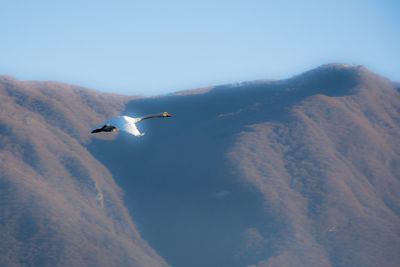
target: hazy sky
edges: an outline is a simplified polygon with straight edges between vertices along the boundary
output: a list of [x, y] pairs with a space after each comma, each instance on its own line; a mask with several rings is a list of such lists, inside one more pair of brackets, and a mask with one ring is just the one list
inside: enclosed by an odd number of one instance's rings
[[55, 80], [80, 85], [102, 91], [129, 94], [143, 94], [147, 95], [162, 94], [179, 90], [258, 79], [275, 79], [286, 78], [322, 64], [332, 62], [342, 62], [352, 64], [361, 64], [390, 79], [400, 81], [400, 1], [379, 0], [375, 1], [362, 0], [356, 1], [323, 0], [315, 1], [222, 0], [180, 1], [171, 0], [159, 1], [83, 1], [44, 1], [0, 0], [0, 74], [11, 75], [23, 80]]

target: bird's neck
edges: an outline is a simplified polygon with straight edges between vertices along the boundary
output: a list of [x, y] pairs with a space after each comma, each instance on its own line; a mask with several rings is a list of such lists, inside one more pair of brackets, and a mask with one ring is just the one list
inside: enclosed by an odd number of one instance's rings
[[153, 118], [164, 117], [163, 114], [150, 114], [152, 115], [147, 115], [140, 118], [141, 120]]

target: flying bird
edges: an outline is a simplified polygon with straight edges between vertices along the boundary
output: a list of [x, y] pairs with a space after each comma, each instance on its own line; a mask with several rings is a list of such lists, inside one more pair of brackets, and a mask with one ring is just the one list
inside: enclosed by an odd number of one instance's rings
[[127, 116], [119, 116], [106, 121], [98, 127], [94, 128], [91, 132], [92, 133], [107, 132], [124, 131], [135, 136], [143, 136], [144, 134], [145, 133], [140, 133], [135, 124], [145, 119], [156, 118], [171, 117], [171, 115], [166, 112], [162, 112], [164, 113], [144, 116], [139, 118], [134, 118]]

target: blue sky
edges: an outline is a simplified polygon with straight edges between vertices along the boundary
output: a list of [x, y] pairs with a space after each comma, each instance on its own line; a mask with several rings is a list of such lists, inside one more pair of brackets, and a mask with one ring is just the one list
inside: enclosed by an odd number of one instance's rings
[[280, 79], [292, 76], [325, 63], [336, 62], [360, 64], [392, 80], [400, 81], [400, 1], [341, 0], [299, 1], [236, 0], [168, 1], [40, 1], [3, 0], [0, 9], [0, 74], [10, 75], [22, 80], [56, 80], [88, 87], [104, 92], [151, 95], [162, 94], [185, 89], [260, 79]]

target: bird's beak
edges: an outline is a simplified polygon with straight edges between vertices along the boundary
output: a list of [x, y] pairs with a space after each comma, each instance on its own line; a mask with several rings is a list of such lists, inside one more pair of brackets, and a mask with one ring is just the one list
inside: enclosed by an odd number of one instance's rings
[[168, 114], [167, 113], [166, 117], [172, 117], [172, 115]]

